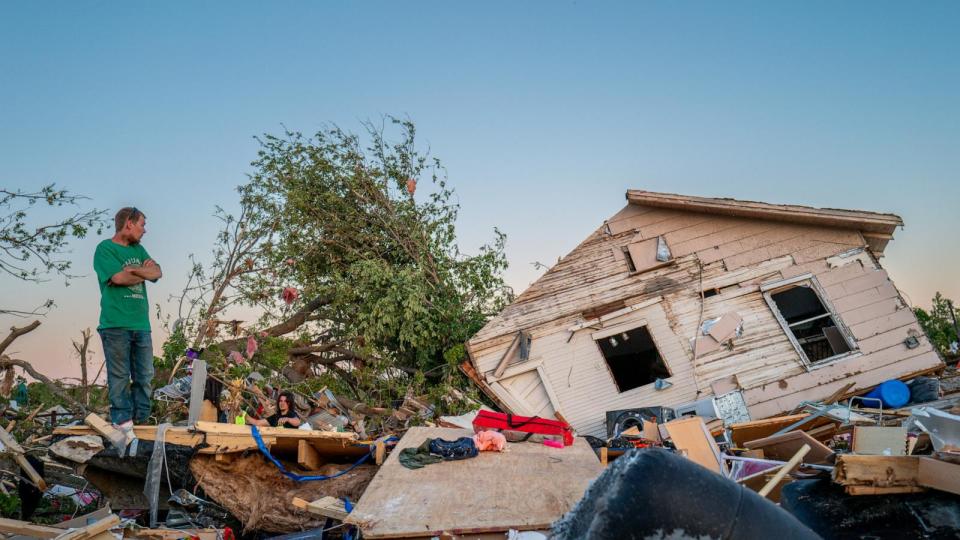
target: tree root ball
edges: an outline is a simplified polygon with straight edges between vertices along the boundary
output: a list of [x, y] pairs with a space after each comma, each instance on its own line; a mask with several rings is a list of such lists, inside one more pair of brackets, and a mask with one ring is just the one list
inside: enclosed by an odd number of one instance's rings
[[[351, 502], [356, 503], [376, 473], [378, 468], [373, 465], [363, 464], [339, 477], [320, 481], [295, 482], [282, 475], [276, 467], [261, 455], [252, 453], [236, 457], [229, 461], [216, 461], [213, 456], [197, 455], [190, 461], [190, 468], [199, 485], [208, 497], [225, 508], [244, 524], [244, 532], [259, 531], [274, 533], [287, 533], [318, 528], [324, 526], [325, 518], [297, 509], [292, 503], [294, 496], [310, 501], [316, 500], [325, 496], [348, 497]], [[329, 464], [319, 474], [330, 475], [348, 468], [349, 464], [337, 465]]]

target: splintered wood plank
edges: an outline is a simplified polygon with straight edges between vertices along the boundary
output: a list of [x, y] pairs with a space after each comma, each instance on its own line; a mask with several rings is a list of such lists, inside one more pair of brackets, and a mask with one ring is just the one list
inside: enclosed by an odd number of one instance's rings
[[[258, 430], [263, 437], [274, 436], [281, 438], [304, 439], [343, 439], [354, 440], [358, 438], [357, 434], [350, 432], [321, 431], [317, 430], [309, 431], [276, 427], [259, 427]], [[207, 422], [200, 421], [196, 423], [196, 431], [210, 434], [233, 435], [243, 435], [250, 436], [251, 430], [250, 426], [246, 426], [234, 424]]]
[[905, 455], [907, 439], [907, 427], [899, 426], [856, 426], [853, 428], [852, 445], [853, 453], [868, 455], [885, 455], [900, 456]]
[[181, 530], [163, 529], [148, 529], [138, 528], [136, 531], [136, 538], [142, 540], [180, 540], [184, 538], [189, 538], [201, 540], [217, 540], [223, 534], [218, 535], [218, 529], [185, 529]]
[[925, 491], [924, 487], [908, 486], [878, 487], [871, 486], [845, 486], [845, 492], [849, 495], [887, 495], [898, 494], [919, 493]]
[[54, 538], [64, 534], [64, 530], [48, 526], [39, 525], [23, 521], [4, 518], [0, 518], [0, 532], [8, 534], [22, 535], [35, 538]]
[[[807, 413], [783, 416], [766, 419], [746, 422], [736, 423], [729, 426], [733, 443], [739, 447], [747, 442], [760, 439], [772, 435], [778, 431], [799, 421], [810, 415]], [[809, 428], [811, 424], [805, 424], [803, 428]]]
[[403, 449], [418, 447], [427, 437], [450, 440], [473, 435], [472, 431], [462, 429], [414, 427], [407, 432], [387, 459], [346, 521], [359, 526], [365, 538], [429, 537], [439, 535], [444, 531], [461, 534], [549, 529], [550, 524], [572, 508], [582, 497], [588, 485], [603, 469], [589, 445], [582, 439], [577, 439], [573, 445], [558, 449], [535, 443], [509, 443], [506, 452], [481, 452], [476, 458], [432, 464], [420, 469], [410, 470], [399, 463], [399, 454]]
[[[877, 456], [845, 454], [837, 456], [836, 464], [834, 470], [834, 482], [845, 486], [849, 494], [873, 494], [912, 492], [924, 489], [918, 483], [919, 467], [919, 457], [913, 456]], [[860, 488], [851, 491], [851, 487]]]
[[[190, 431], [187, 427], [176, 426], [168, 428], [165, 434], [165, 440], [166, 444], [173, 444], [183, 446], [195, 447], [203, 442], [203, 434]], [[89, 426], [68, 426], [66, 427], [57, 427], [54, 431], [54, 435], [82, 436], [83, 435], [99, 435], [99, 433]], [[134, 433], [138, 439], [148, 441], [154, 441], [156, 437], [156, 426], [134, 426]]]
[[19, 444], [14, 437], [5, 430], [0, 427], [0, 450], [5, 449], [13, 455], [13, 458], [27, 476], [41, 491], [45, 491], [47, 486], [43, 478], [34, 468], [26, 458], [25, 451]]
[[295, 507], [313, 514], [319, 515], [342, 521], [346, 519], [349, 514], [346, 510], [344, 501], [335, 497], [327, 496], [311, 502], [301, 498], [295, 497], [292, 502]]
[[83, 421], [100, 435], [107, 439], [110, 444], [121, 449], [126, 445], [126, 436], [111, 424], [94, 413], [90, 413]]
[[84, 527], [70, 531], [58, 537], [58, 540], [80, 540], [89, 538], [93, 538], [100, 534], [105, 532], [119, 525], [120, 521], [119, 517], [112, 513], [111, 515]]
[[960, 495], [960, 464], [956, 464], [927, 457], [921, 457], [919, 460], [918, 475], [917, 479], [919, 484], [923, 486], [955, 494]]

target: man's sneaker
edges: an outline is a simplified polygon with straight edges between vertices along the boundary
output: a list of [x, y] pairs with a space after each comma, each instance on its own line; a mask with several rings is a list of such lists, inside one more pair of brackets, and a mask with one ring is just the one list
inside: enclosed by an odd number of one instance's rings
[[136, 446], [131, 446], [137, 439], [134, 430], [134, 424], [132, 420], [128, 420], [119, 424], [114, 424], [114, 427], [124, 435], [123, 447], [118, 449], [118, 454], [123, 457], [127, 448], [131, 447], [131, 455], [135, 454], [136, 450]]

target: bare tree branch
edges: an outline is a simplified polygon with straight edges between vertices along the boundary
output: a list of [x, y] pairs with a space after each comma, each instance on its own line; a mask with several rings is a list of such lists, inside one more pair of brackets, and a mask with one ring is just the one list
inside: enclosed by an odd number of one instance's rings
[[88, 413], [88, 408], [83, 404], [77, 401], [55, 383], [41, 373], [35, 370], [32, 365], [25, 361], [11, 358], [5, 355], [0, 355], [0, 370], [8, 369], [14, 366], [20, 367], [32, 377], [47, 386], [50, 391], [62, 399], [73, 408], [85, 414]]
[[0, 344], [0, 353], [3, 353], [10, 344], [19, 337], [36, 329], [41, 324], [39, 320], [35, 320], [34, 322], [26, 326], [18, 328], [16, 327], [11, 327], [10, 333]]

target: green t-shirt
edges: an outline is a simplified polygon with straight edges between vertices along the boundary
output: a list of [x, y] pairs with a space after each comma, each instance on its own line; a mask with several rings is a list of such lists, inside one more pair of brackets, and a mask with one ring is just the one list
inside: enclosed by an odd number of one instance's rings
[[94, 257], [94, 266], [97, 276], [101, 293], [99, 329], [116, 328], [131, 330], [150, 330], [149, 315], [149, 307], [145, 283], [128, 286], [113, 285], [109, 281], [112, 276], [129, 266], [140, 267], [151, 257], [141, 244], [126, 246], [120, 245], [107, 238], [98, 244]]

